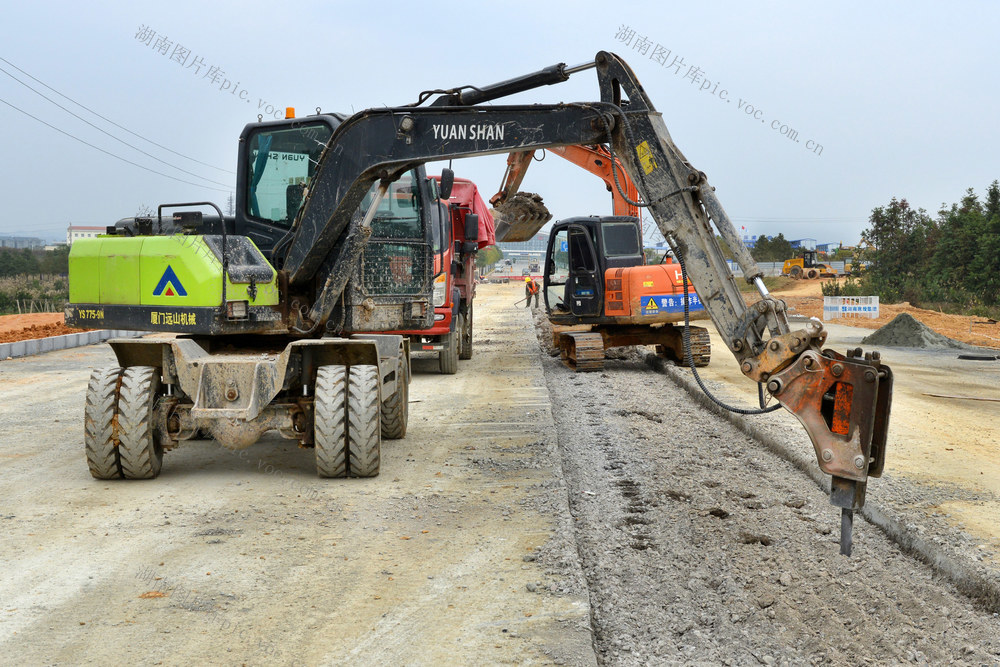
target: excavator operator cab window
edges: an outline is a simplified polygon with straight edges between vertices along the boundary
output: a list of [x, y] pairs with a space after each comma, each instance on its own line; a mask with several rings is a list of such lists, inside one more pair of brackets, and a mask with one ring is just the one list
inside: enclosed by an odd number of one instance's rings
[[570, 231], [569, 242], [569, 250], [570, 266], [573, 273], [592, 273], [597, 271], [596, 260], [591, 249], [591, 245], [587, 243], [587, 233], [581, 229], [574, 229]]
[[605, 256], [609, 257], [632, 256], [641, 254], [641, 245], [637, 226], [630, 222], [616, 222], [612, 223], [606, 223], [601, 226]]
[[313, 123], [294, 127], [258, 130], [248, 138], [248, 182], [246, 206], [250, 216], [283, 227], [289, 227], [301, 207], [309, 182], [313, 175], [320, 156], [333, 130], [326, 123]]
[[551, 241], [551, 254], [547, 262], [547, 273], [545, 281], [546, 289], [545, 295], [546, 305], [549, 310], [567, 312], [568, 308], [565, 304], [565, 286], [568, 280], [570, 271], [569, 256], [568, 230], [564, 228], [557, 232]]

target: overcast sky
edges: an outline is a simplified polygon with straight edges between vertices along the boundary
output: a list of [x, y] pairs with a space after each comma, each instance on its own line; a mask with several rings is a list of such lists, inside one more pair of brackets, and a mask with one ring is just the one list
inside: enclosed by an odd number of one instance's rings
[[[748, 232], [855, 244], [872, 208], [900, 196], [933, 213], [972, 187], [981, 194], [999, 174], [995, 40], [1000, 31], [1000, 5], [990, 2], [797, 3], [678, 3], [654, 2], [359, 3], [255, 2], [4, 3], [0, 67], [109, 133], [191, 174], [144, 155], [78, 120], [0, 72], [2, 135], [0, 233], [63, 240], [67, 224], [104, 225], [158, 203], [210, 199], [223, 205], [234, 186], [238, 135], [260, 113], [294, 105], [300, 116], [319, 109], [348, 112], [413, 102], [421, 90], [498, 81], [561, 62], [572, 65], [591, 60], [599, 49], [616, 52], [632, 65], [679, 147], [695, 167], [707, 173], [729, 215]], [[611, 213], [610, 196], [596, 178], [552, 155], [531, 167], [522, 188], [542, 194], [556, 218]], [[594, 71], [586, 71], [567, 82], [510, 98], [515, 103], [599, 100]], [[456, 172], [477, 182], [487, 197], [497, 190], [503, 175], [503, 156], [456, 161]], [[7, 105], [12, 105], [98, 148], [192, 185], [127, 164], [41, 124]], [[88, 113], [51, 89], [178, 154], [165, 151]]]

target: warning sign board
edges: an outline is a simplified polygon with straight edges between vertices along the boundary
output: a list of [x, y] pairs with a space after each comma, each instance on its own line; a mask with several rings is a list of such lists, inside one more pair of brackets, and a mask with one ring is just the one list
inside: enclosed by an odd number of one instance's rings
[[650, 174], [657, 166], [657, 165], [649, 147], [648, 141], [644, 141], [635, 148], [642, 167], [646, 174]]
[[[641, 315], [655, 315], [663, 313], [682, 313], [684, 308], [684, 299], [683, 295], [649, 295], [640, 297]], [[688, 294], [690, 301], [689, 312], [705, 310], [697, 294], [692, 292]]]

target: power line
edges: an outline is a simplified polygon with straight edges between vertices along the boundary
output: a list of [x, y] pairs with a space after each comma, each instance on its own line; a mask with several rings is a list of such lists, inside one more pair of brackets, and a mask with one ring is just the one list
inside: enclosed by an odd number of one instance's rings
[[0, 71], [16, 81], [49, 102], [81, 121], [122, 144], [131, 148], [165, 165], [187, 174], [218, 185], [227, 186], [228, 184], [209, 179], [172, 164], [129, 143], [117, 137], [71, 111], [19, 79], [5, 70], [4, 68], [0, 67]]
[[179, 182], [221, 192], [230, 192], [230, 189], [223, 189], [184, 180], [171, 175], [160, 172], [117, 155], [77, 137], [27, 112], [0, 98], [0, 102], [56, 131], [105, 154], [121, 161], [140, 168], [155, 174], [163, 176]]
[[235, 174], [235, 172], [212, 165], [180, 153], [147, 138], [113, 121], [46, 84], [4, 58], [0, 57], [0, 61], [6, 63], [26, 76], [92, 114], [113, 125], [155, 146], [174, 154], [202, 165], [230, 174]]

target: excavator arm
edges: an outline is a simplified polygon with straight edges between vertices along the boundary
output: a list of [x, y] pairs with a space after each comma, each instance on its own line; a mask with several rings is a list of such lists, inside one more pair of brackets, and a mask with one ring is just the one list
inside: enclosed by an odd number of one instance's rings
[[[353, 216], [373, 183], [381, 182], [380, 194], [399, 175], [426, 161], [505, 153], [529, 154], [536, 149], [605, 144], [613, 165], [619, 160], [665, 238], [670, 242], [720, 334], [748, 378], [765, 385], [772, 396], [801, 421], [813, 444], [820, 468], [832, 476], [831, 502], [842, 508], [842, 552], [850, 553], [851, 512], [863, 506], [867, 479], [882, 473], [893, 375], [876, 354], [864, 355], [858, 349], [845, 356], [822, 349], [827, 335], [816, 319], [799, 329], [791, 329], [783, 302], [769, 295], [759, 269], [718, 200], [705, 174], [692, 166], [673, 142], [666, 126], [630, 68], [614, 54], [600, 51], [593, 62], [572, 69], [560, 65], [491, 86], [443, 91], [430, 107], [411, 106], [363, 111], [347, 119], [330, 137], [293, 228], [283, 263], [291, 286], [317, 285], [300, 327], [328, 320], [371, 231], [371, 209], [367, 216]], [[524, 90], [565, 80], [571, 73], [596, 67], [601, 102], [521, 106], [474, 106]], [[759, 299], [747, 306], [716, 240], [716, 229], [733, 252], [746, 280], [757, 287]], [[619, 193], [623, 192], [620, 175], [614, 170], [611, 176]]]
[[[625, 177], [620, 161], [612, 157], [608, 148], [602, 144], [588, 146], [571, 145], [551, 147], [549, 151], [586, 170], [602, 179], [613, 196], [613, 215], [640, 217], [640, 207], [634, 203], [638, 198], [638, 192], [631, 180]], [[522, 182], [528, 168], [535, 155], [535, 151], [513, 152], [508, 157], [506, 170], [500, 189], [490, 200], [491, 206], [500, 207], [519, 191]], [[615, 180], [616, 170], [620, 183], [616, 185]]]

